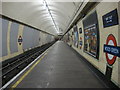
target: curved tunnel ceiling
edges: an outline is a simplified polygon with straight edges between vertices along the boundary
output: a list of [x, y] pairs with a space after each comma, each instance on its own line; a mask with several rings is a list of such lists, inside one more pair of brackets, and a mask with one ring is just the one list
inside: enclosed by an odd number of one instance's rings
[[54, 35], [61, 33], [63, 33], [63, 35], [66, 31], [66, 29], [68, 25], [73, 17], [78, 8], [81, 3], [82, 2], [48, 2], [48, 0], [44, 0], [39, 2], [32, 2], [32, 0], [29, 2], [2, 2], [2, 14], [11, 18], [19, 21], [32, 26], [39, 29]]

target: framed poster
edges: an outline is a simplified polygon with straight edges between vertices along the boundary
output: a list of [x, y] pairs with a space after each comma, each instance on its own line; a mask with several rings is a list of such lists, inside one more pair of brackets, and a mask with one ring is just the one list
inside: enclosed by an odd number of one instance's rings
[[85, 28], [84, 32], [85, 30], [85, 32], [84, 36], [85, 34], [84, 38], [85, 36], [84, 41], [84, 47], [85, 45], [84, 49], [87, 53], [92, 54], [95, 58], [97, 54], [97, 34], [96, 30], [97, 30], [96, 24], [92, 24], [94, 25], [89, 26], [91, 27]]
[[78, 48], [79, 41], [78, 28], [76, 25], [73, 27], [74, 33], [74, 46]]
[[84, 32], [84, 52], [85, 52], [90, 55], [93, 56], [93, 57], [98, 59], [99, 57], [99, 32], [98, 23], [97, 14], [95, 10], [93, 13], [92, 13], [83, 20]]

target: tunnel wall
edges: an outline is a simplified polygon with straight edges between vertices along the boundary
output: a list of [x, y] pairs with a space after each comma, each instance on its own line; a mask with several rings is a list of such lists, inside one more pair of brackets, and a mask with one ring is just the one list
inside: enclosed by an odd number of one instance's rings
[[[77, 27], [79, 42], [75, 42], [76, 36], [74, 29], [74, 26], [64, 37], [64, 41], [68, 43], [68, 45], [72, 45], [72, 49], [73, 48], [85, 58], [95, 67], [106, 76], [115, 84], [120, 87], [120, 80], [119, 76], [120, 70], [119, 64], [120, 62], [120, 58], [118, 57], [116, 57], [116, 60], [113, 65], [109, 65], [107, 61], [106, 54], [104, 51], [104, 45], [106, 44], [108, 36], [111, 34], [115, 37], [117, 44], [118, 47], [120, 47], [120, 29], [119, 25], [120, 24], [111, 26], [105, 27], [104, 28], [103, 17], [104, 16], [114, 10], [117, 9], [118, 16], [120, 16], [120, 8], [118, 8], [118, 3], [116, 2], [101, 2], [94, 8], [82, 19], [77, 23]], [[94, 42], [97, 38], [97, 42], [93, 44], [95, 44], [98, 50], [97, 50], [94, 48], [93, 52], [91, 49], [91, 53], [86, 52], [85, 47], [86, 47], [85, 45], [86, 39], [84, 38], [90, 38], [88, 37], [85, 37], [86, 33], [88, 33], [86, 29], [90, 29], [88, 28], [86, 28], [84, 24], [85, 19], [88, 18], [86, 21], [87, 21], [89, 27], [90, 24], [88, 23], [93, 22], [94, 22], [94, 17], [93, 19], [91, 15], [95, 12], [97, 13], [97, 20], [98, 22], [93, 24], [97, 25], [96, 28], [96, 33], [98, 34], [93, 37], [90, 37], [91, 38], [95, 38], [93, 40]], [[97, 58], [94, 52], [96, 50], [98, 57]], [[94, 29], [93, 25], [92, 27], [91, 25], [92, 29]], [[66, 39], [66, 37], [69, 37], [69, 39]], [[95, 34], [95, 32], [93, 31], [94, 33], [91, 34]], [[111, 58], [113, 57], [112, 55]], [[92, 54], [94, 53], [94, 55]], [[109, 70], [111, 71], [108, 71]]]
[[8, 18], [0, 18], [0, 19], [2, 22], [2, 54], [0, 56], [0, 62], [7, 59], [11, 58], [23, 53], [25, 51], [27, 51], [31, 49], [36, 47], [41, 46], [50, 42], [54, 41], [54, 36], [51, 35], [41, 31], [39, 31], [35, 29], [25, 25], [19, 23], [13, 20], [9, 20]]

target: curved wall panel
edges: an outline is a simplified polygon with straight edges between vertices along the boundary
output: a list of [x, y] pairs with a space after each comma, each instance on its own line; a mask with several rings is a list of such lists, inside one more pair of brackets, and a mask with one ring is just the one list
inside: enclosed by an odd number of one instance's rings
[[18, 51], [18, 46], [17, 42], [18, 36], [18, 32], [19, 24], [13, 22], [11, 25], [10, 38], [10, 49], [11, 53], [19, 52]]
[[7, 38], [8, 26], [9, 22], [7, 20], [3, 19], [2, 20], [2, 56], [6, 56], [8, 54], [7, 49]]

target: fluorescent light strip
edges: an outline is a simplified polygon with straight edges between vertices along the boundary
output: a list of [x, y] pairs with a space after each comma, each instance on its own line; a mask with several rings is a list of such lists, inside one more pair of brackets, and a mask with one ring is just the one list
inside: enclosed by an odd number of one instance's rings
[[46, 1], [44, 0], [43, 0], [43, 4], [45, 7], [47, 11], [51, 17], [52, 20], [54, 25], [57, 32], [58, 33], [59, 33], [59, 29], [58, 29], [56, 24], [51, 13]]

